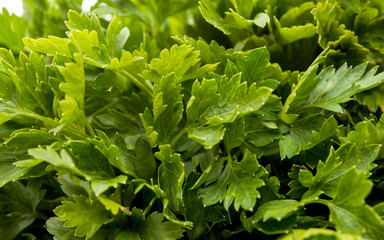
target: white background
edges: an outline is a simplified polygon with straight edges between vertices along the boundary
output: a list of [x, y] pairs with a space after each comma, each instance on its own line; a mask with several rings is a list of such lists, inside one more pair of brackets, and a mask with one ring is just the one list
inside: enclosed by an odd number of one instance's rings
[[[7, 10], [11, 13], [13, 13], [19, 16], [21, 16], [23, 11], [22, 5], [22, 1], [20, 0], [0, 0], [0, 11], [2, 11], [3, 7], [7, 8]], [[83, 5], [82, 7], [84, 11], [89, 11], [90, 7], [98, 0], [85, 0], [83, 1]]]

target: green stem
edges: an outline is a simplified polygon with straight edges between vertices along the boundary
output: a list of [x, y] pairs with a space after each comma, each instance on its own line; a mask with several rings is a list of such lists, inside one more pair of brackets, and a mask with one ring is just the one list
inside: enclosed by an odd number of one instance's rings
[[118, 103], [118, 98], [114, 98], [110, 103], [99, 109], [93, 113], [92, 113], [91, 117], [99, 115], [101, 113], [102, 113], [107, 110], [114, 106], [114, 105]]
[[[138, 87], [142, 90], [146, 92], [148, 95], [152, 97], [153, 93], [153, 86], [148, 84], [146, 84], [138, 79], [136, 77], [125, 70], [119, 70], [118, 72], [122, 74], [129, 79]], [[143, 80], [142, 78], [141, 80]]]
[[[61, 124], [52, 119], [47, 117], [42, 116], [33, 112], [23, 109], [19, 108], [19, 111], [22, 112], [22, 115], [41, 121], [51, 126], [56, 127], [60, 125]], [[77, 130], [72, 128], [68, 126], [64, 126], [63, 129], [68, 132], [69, 132], [75, 136], [76, 136], [83, 139], [85, 139], [89, 137], [85, 134], [83, 134]]]
[[329, 201], [322, 199], [318, 199], [310, 202], [308, 203], [315, 203], [322, 204], [328, 206], [329, 206]]
[[345, 111], [349, 121], [352, 125], [354, 128], [356, 125], [351, 116], [349, 112], [347, 111]]
[[84, 114], [84, 119], [85, 125], [88, 131], [92, 137], [92, 138], [96, 138], [96, 136], [95, 132], [88, 121], [85, 115]]
[[171, 147], [175, 145], [179, 140], [182, 136], [190, 130], [189, 128], [183, 128], [173, 139], [170, 144], [171, 146]]
[[36, 218], [41, 220], [46, 221], [50, 218], [49, 217], [39, 211], [38, 210], [35, 214]]

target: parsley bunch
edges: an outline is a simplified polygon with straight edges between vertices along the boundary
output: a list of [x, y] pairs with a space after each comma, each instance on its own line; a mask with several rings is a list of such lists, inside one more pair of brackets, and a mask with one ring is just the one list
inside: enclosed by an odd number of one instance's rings
[[380, 0], [259, 1], [255, 0], [145, 0], [139, 1], [99, 0], [92, 6], [90, 14], [81, 11], [82, 0], [24, 0], [24, 14], [20, 17], [9, 14], [5, 8], [0, 15], [0, 237], [4, 240], [20, 239], [91, 240], [140, 240], [204, 239], [355, 240], [384, 239], [384, 152], [382, 148], [384, 141], [384, 71], [384, 2]]

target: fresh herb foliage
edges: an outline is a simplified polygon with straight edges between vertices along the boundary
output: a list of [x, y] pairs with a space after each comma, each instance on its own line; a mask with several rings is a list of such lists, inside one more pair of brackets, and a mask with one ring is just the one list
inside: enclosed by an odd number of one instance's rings
[[0, 15], [0, 135], [0, 239], [5, 240], [20, 239], [91, 240], [252, 239], [309, 240], [384, 239], [384, 151], [382, 147], [384, 140], [384, 0], [341, 0], [293, 1], [221, 0], [97, 1], [89, 13], [81, 12], [82, 0], [24, 0], [24, 16], [10, 15], [5, 8]]

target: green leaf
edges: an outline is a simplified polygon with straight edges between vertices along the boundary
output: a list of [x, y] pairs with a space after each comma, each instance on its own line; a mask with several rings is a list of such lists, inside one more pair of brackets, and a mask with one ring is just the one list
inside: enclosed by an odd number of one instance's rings
[[0, 188], [0, 217], [3, 221], [0, 221], [0, 233], [3, 239], [10, 240], [14, 239], [22, 230], [26, 228], [33, 223], [37, 215], [36, 210], [37, 206], [43, 198], [45, 194], [45, 190], [40, 190], [41, 184], [38, 180], [30, 180], [26, 186], [19, 182], [12, 182]]
[[164, 218], [163, 214], [157, 213], [151, 213], [146, 219], [141, 210], [134, 208], [132, 211], [132, 219], [134, 223], [134, 228], [135, 232], [139, 234], [143, 238], [141, 239], [150, 240], [162, 239], [167, 240], [174, 240], [178, 239], [182, 237], [183, 230], [179, 227], [173, 223], [169, 222], [163, 222]]
[[315, 36], [316, 32], [316, 28], [313, 24], [309, 23], [306, 24], [302, 26], [293, 26], [289, 28], [281, 28], [279, 29], [281, 37], [284, 42], [288, 44], [294, 42], [295, 42], [301, 39], [308, 38]]
[[168, 222], [162, 222], [164, 218], [161, 214], [155, 213], [153, 213], [147, 217], [143, 225], [142, 224], [140, 228], [141, 235], [144, 239], [153, 240], [160, 238], [169, 240], [174, 239], [178, 239], [183, 231], [179, 227], [178, 229], [175, 225]]
[[125, 230], [121, 232], [116, 236], [115, 240], [124, 240], [128, 239], [133, 240], [141, 240], [141, 239], [140, 235], [136, 232], [132, 230]]
[[286, 235], [279, 238], [277, 239], [282, 240], [333, 240], [363, 240], [363, 238], [359, 236], [342, 233], [337, 232], [332, 230], [315, 228], [311, 228], [304, 230], [300, 229], [296, 229]]
[[227, 210], [234, 201], [234, 206], [237, 211], [241, 208], [252, 211], [258, 197], [260, 199], [260, 194], [257, 189], [264, 185], [264, 181], [259, 178], [265, 174], [265, 169], [259, 165], [255, 155], [252, 154], [246, 149], [243, 159], [239, 162], [229, 161], [217, 181], [199, 190], [199, 196], [202, 198], [205, 205], [212, 205], [218, 202], [224, 201], [224, 206]]
[[302, 170], [302, 168], [299, 172], [299, 180], [301, 184], [305, 187], [309, 187], [312, 186], [313, 182], [313, 175], [310, 171], [306, 170]]
[[340, 104], [351, 100], [350, 97], [359, 92], [372, 88], [376, 86], [384, 81], [384, 74], [381, 73], [375, 76], [376, 68], [371, 69], [368, 73], [364, 74], [367, 66], [367, 64], [362, 64], [353, 68], [349, 67], [345, 64], [336, 71], [331, 67], [324, 69], [321, 73], [316, 76], [315, 75], [318, 65], [318, 61], [324, 61], [318, 58], [301, 78], [298, 84], [288, 98], [280, 115], [285, 122], [290, 123], [293, 121], [285, 117], [286, 112], [297, 113], [307, 108], [321, 108], [335, 112], [341, 112], [342, 108]]
[[159, 83], [160, 79], [167, 76], [172, 73], [174, 74], [176, 79], [176, 84], [188, 80], [203, 77], [208, 75], [206, 74], [215, 69], [216, 64], [208, 64], [200, 67], [199, 58], [200, 53], [193, 48], [185, 45], [177, 46], [179, 45], [173, 45], [170, 50], [166, 49], [162, 50], [160, 54], [160, 59], [156, 58], [152, 60], [149, 66], [149, 71], [144, 71], [143, 74], [144, 77], [155, 83]]
[[330, 209], [330, 220], [336, 225], [336, 229], [342, 232], [373, 239], [379, 239], [384, 233], [384, 222], [374, 210], [373, 208], [368, 205], [364, 204], [364, 200], [370, 192], [372, 187], [372, 182], [367, 179], [367, 175], [364, 173], [358, 173], [357, 168], [353, 168], [346, 173], [345, 173], [338, 184], [336, 196], [328, 205]]
[[255, 220], [258, 221], [262, 220], [264, 222], [270, 219], [275, 219], [278, 221], [280, 221], [290, 215], [294, 212], [299, 210], [302, 206], [303, 204], [295, 200], [285, 199], [283, 200], [278, 200], [270, 201], [260, 206], [255, 215]]
[[[252, 8], [247, 2], [247, 9], [248, 10], [244, 11], [244, 7], [239, 8], [240, 4], [237, 4], [237, 0], [235, 6], [236, 12], [230, 8], [229, 11], [225, 11], [223, 15], [224, 19], [217, 11], [215, 2], [211, 0], [203, 0], [199, 2], [199, 8], [202, 15], [208, 23], [212, 24], [216, 28], [222, 31], [224, 34], [229, 35], [235, 32], [245, 29], [251, 29], [253, 24], [258, 25], [256, 26], [264, 27], [267, 22], [269, 22], [269, 18], [266, 14], [262, 13], [262, 15], [257, 15], [254, 20], [247, 20], [248, 17]], [[246, 14], [243, 18], [242, 14]], [[244, 3], [240, 5], [246, 5]], [[239, 13], [236, 11], [241, 11]]]
[[85, 84], [85, 78], [84, 74], [83, 59], [79, 56], [75, 55], [76, 63], [66, 63], [64, 67], [59, 67], [60, 72], [63, 76], [66, 81], [60, 84], [60, 90], [64, 92], [68, 96], [72, 97], [77, 102], [79, 110], [83, 112], [84, 106]]
[[[150, 119], [149, 124], [153, 123], [152, 129], [156, 131], [158, 140], [161, 143], [170, 143], [172, 136], [176, 133], [176, 128], [182, 117], [183, 110], [182, 96], [180, 93], [181, 89], [181, 85], [177, 83], [176, 77], [173, 73], [169, 75], [161, 78], [159, 83], [154, 86], [153, 94], [154, 96], [153, 111], [153, 115], [154, 122]], [[147, 134], [150, 135], [149, 131]]]
[[[358, 123], [355, 127], [354, 131], [350, 131], [347, 135], [348, 136], [344, 137], [340, 136], [339, 138], [343, 144], [344, 143], [350, 142], [356, 144], [357, 147], [362, 147], [366, 145], [375, 144], [382, 144], [384, 140], [382, 133], [383, 133], [384, 129], [384, 122], [382, 118], [377, 123], [375, 126], [371, 121], [366, 120]], [[377, 157], [382, 158], [384, 153], [382, 149]]]
[[109, 62], [109, 58], [106, 47], [105, 45], [101, 45], [98, 38], [98, 34], [95, 30], [91, 31], [87, 29], [82, 31], [78, 30], [72, 30], [69, 36], [69, 47], [72, 53], [76, 52], [80, 52], [84, 58], [84, 62], [91, 65], [101, 68], [105, 68]]
[[88, 142], [78, 141], [70, 141], [68, 146], [71, 153], [73, 161], [76, 166], [81, 172], [94, 179], [110, 179], [116, 177], [109, 163], [107, 158], [102, 153], [100, 149], [93, 144]]
[[58, 217], [58, 219], [64, 222], [64, 227], [69, 228], [76, 228], [75, 232], [75, 236], [82, 237], [90, 238], [108, 221], [109, 215], [101, 203], [97, 202], [90, 203], [89, 200], [83, 197], [74, 197], [75, 202], [69, 201], [65, 201], [53, 211]]
[[23, 38], [23, 42], [27, 49], [28, 49], [35, 52], [42, 53], [52, 56], [56, 56], [59, 55], [70, 58], [72, 57], [72, 55], [69, 49], [68, 44], [68, 39], [56, 37], [54, 36], [48, 36], [48, 38], [41, 38], [37, 40], [36, 40], [29, 38]]
[[61, 189], [66, 195], [70, 197], [79, 196], [83, 196], [92, 195], [90, 194], [91, 192], [90, 185], [88, 181], [81, 180], [81, 179], [73, 175], [65, 174], [66, 175], [59, 176], [57, 180], [60, 184]]
[[373, 184], [371, 181], [366, 179], [367, 177], [365, 173], [358, 173], [356, 168], [352, 168], [352, 169], [346, 172], [341, 179], [337, 188], [337, 193], [335, 197], [331, 203], [338, 205], [350, 206], [352, 207], [361, 205], [372, 190]]
[[215, 145], [219, 143], [223, 139], [225, 131], [225, 129], [220, 125], [215, 125], [211, 126], [194, 128], [188, 131], [188, 137], [193, 140], [203, 145], [206, 149], [210, 149]]
[[268, 15], [265, 13], [261, 13], [263, 12], [256, 14], [255, 18], [253, 20], [254, 24], [262, 28], [263, 28], [268, 24], [266, 23], [270, 23], [270, 19]]
[[82, 30], [96, 31], [98, 38], [99, 42], [105, 45], [106, 41], [104, 34], [100, 25], [99, 19], [94, 15], [93, 15], [89, 18], [87, 14], [85, 12], [81, 12], [81, 14], [73, 10], [69, 10], [67, 14], [68, 21], [65, 21], [65, 24], [69, 30], [77, 30], [84, 31]]
[[205, 113], [209, 107], [217, 103], [219, 95], [217, 94], [218, 88], [217, 82], [213, 79], [204, 79], [201, 83], [196, 80], [192, 86], [191, 97], [188, 103], [186, 108], [187, 120], [187, 125], [191, 125]]
[[220, 95], [218, 105], [211, 106], [206, 112], [205, 117], [207, 120], [207, 124], [213, 124], [228, 123], [232, 122], [237, 118], [256, 111], [262, 107], [266, 102], [271, 94], [272, 89], [266, 87], [262, 87], [258, 88], [256, 84], [252, 84], [248, 89], [246, 82], [240, 83], [241, 74], [235, 74], [228, 82], [225, 77], [221, 78], [222, 77], [217, 76], [217, 81], [219, 81], [219, 93]]
[[330, 137], [335, 133], [338, 126], [337, 121], [331, 116], [330, 118], [326, 119], [319, 114], [313, 114], [294, 122], [290, 129], [288, 133], [281, 138], [279, 142], [281, 159], [284, 159], [286, 157], [291, 158], [301, 152], [312, 148]]
[[158, 170], [158, 180], [160, 188], [165, 192], [170, 203], [171, 209], [177, 212], [181, 211], [183, 207], [182, 192], [182, 188], [184, 181], [185, 175], [184, 168], [184, 164], [181, 162], [180, 155], [176, 153], [172, 153], [170, 145], [161, 145], [159, 147], [160, 151], [155, 153], [155, 157], [162, 162]]
[[247, 82], [250, 85], [254, 83], [259, 84], [264, 78], [266, 76], [270, 74], [274, 71], [275, 67], [270, 65], [268, 67], [270, 56], [268, 50], [264, 47], [260, 48], [257, 48], [249, 52], [246, 57], [242, 54], [238, 55], [236, 63], [239, 70], [242, 74], [241, 77], [243, 82]]
[[193, 239], [197, 239], [203, 235], [207, 231], [206, 228], [207, 228], [205, 219], [207, 212], [203, 205], [202, 201], [198, 196], [198, 189], [191, 189], [195, 183], [198, 179], [198, 175], [192, 171], [188, 177], [184, 186], [183, 193], [183, 197], [185, 205], [185, 214], [186, 220], [193, 222], [193, 228], [187, 232], [189, 238]]
[[[279, 20], [283, 25], [283, 27], [287, 27], [296, 26], [301, 24], [307, 20], [308, 13], [316, 6], [313, 2], [304, 2], [298, 7], [294, 7], [290, 9], [283, 14]], [[313, 19], [312, 15], [309, 18]]]
[[117, 188], [119, 184], [126, 184], [127, 178], [128, 177], [124, 175], [120, 175], [115, 178], [106, 180], [95, 180], [91, 182], [92, 189], [97, 197], [98, 196], [107, 190], [111, 187]]
[[134, 162], [135, 157], [131, 154], [129, 153], [127, 144], [126, 143], [124, 139], [120, 134], [116, 134], [114, 137], [114, 144], [119, 148], [119, 152], [117, 157], [109, 159], [109, 163], [124, 173], [138, 178], [136, 174], [135, 166], [134, 165], [135, 160]]
[[0, 46], [8, 48], [17, 53], [24, 51], [24, 46], [22, 40], [26, 33], [27, 28], [26, 24], [25, 19], [15, 15], [15, 14], [10, 15], [6, 8], [1, 8], [0, 20], [1, 24], [3, 33], [1, 34], [0, 41]]
[[134, 150], [137, 158], [133, 157], [129, 158], [130, 162], [134, 165], [135, 172], [141, 178], [149, 180], [155, 176], [155, 174], [157, 167], [155, 159], [150, 145], [147, 141], [140, 137], [136, 140]]
[[83, 239], [78, 237], [73, 236], [75, 235], [75, 229], [71, 228], [68, 228], [64, 227], [64, 222], [59, 220], [57, 217], [51, 217], [51, 218], [47, 220], [46, 224], [47, 228], [47, 231], [54, 236], [53, 239], [56, 240], [78, 240]]
[[245, 128], [245, 123], [244, 118], [237, 118], [233, 123], [227, 124], [226, 123], [226, 129], [224, 137], [224, 142], [226, 146], [227, 149], [232, 149], [241, 145], [244, 141], [246, 137]]
[[87, 176], [78, 169], [71, 157], [65, 149], [61, 150], [59, 155], [53, 148], [49, 147], [44, 148], [40, 147], [41, 148], [36, 148], [28, 150], [28, 154], [32, 156], [36, 159], [39, 160], [43, 160], [55, 166], [66, 170], [72, 173], [76, 174], [80, 176]]
[[113, 200], [109, 198], [104, 196], [105, 195], [102, 195], [98, 197], [98, 200], [104, 205], [106, 210], [109, 210], [112, 214], [117, 215], [119, 212], [120, 211], [125, 214], [130, 215], [130, 212], [128, 207], [125, 207]]
[[122, 23], [118, 18], [114, 18], [110, 23], [108, 27], [106, 35], [107, 35], [107, 45], [110, 51], [109, 54], [111, 57], [115, 57], [119, 58], [122, 50], [129, 36], [129, 31], [127, 27], [123, 28]]
[[27, 132], [17, 132], [6, 141], [4, 143], [7, 145], [0, 147], [1, 154], [0, 155], [1, 160], [0, 163], [0, 187], [7, 183], [11, 181], [15, 181], [24, 176], [28, 174], [28, 172], [32, 171], [34, 166], [39, 165], [42, 161], [35, 160], [31, 160], [27, 153], [28, 149], [36, 147], [40, 145], [46, 145], [51, 144], [58, 140], [46, 132], [34, 129], [32, 129]]
[[357, 168], [359, 171], [366, 172], [370, 171], [374, 167], [372, 163], [376, 158], [380, 149], [380, 145], [371, 145], [359, 148], [352, 144], [343, 144], [336, 152], [333, 148], [325, 162], [319, 162], [317, 166], [317, 171], [313, 179], [313, 182], [309, 190], [305, 195], [307, 195], [318, 190], [322, 190], [325, 194], [331, 197], [335, 197], [337, 194], [337, 188], [344, 174], [353, 167]]

